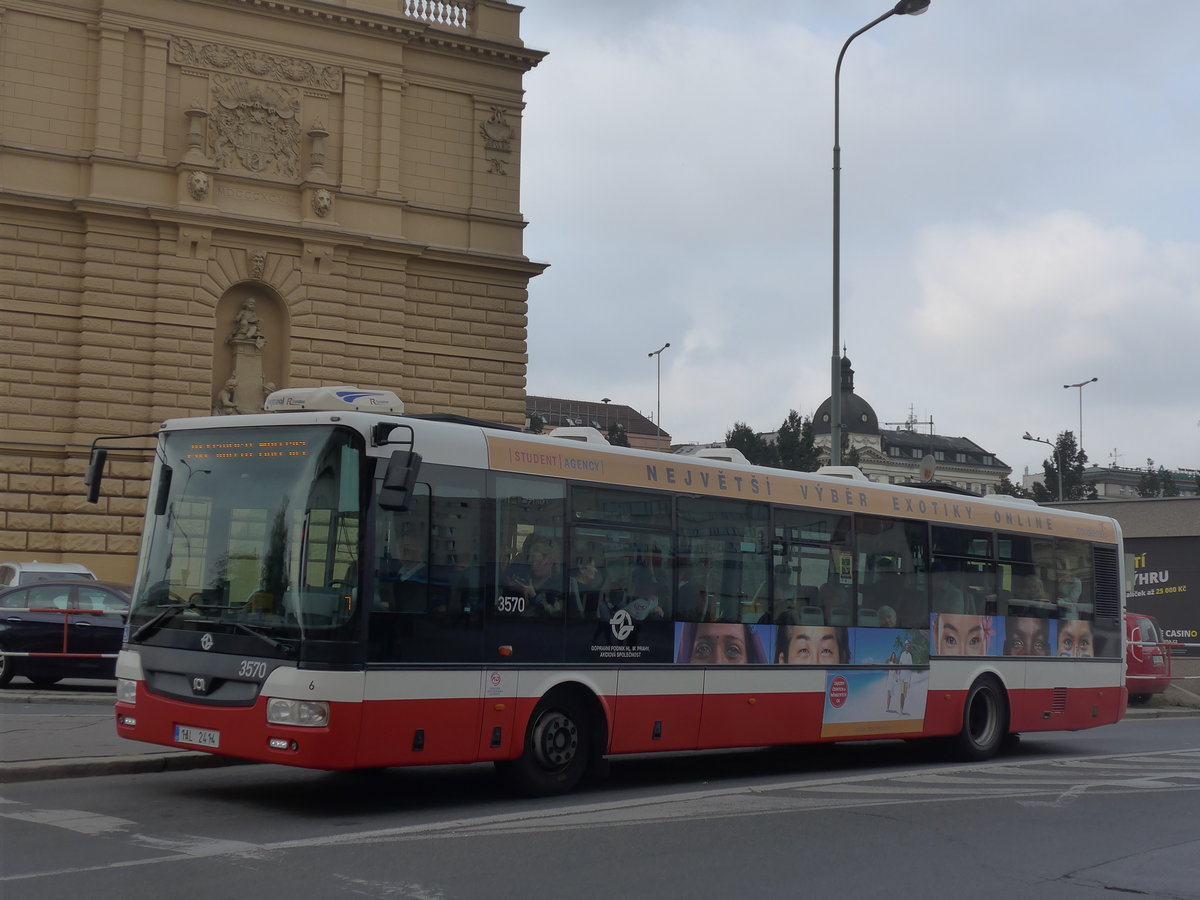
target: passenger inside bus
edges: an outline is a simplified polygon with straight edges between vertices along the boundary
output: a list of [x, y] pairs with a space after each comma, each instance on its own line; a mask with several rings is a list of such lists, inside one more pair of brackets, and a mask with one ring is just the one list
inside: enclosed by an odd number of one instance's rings
[[946, 561], [935, 560], [931, 567], [932, 593], [932, 610], [937, 613], [965, 614], [974, 613], [973, 609], [967, 607], [967, 599], [962, 586], [962, 575], [955, 560]]
[[429, 569], [422, 540], [416, 529], [401, 529], [395, 541], [394, 556], [386, 553], [379, 569], [379, 592], [378, 601], [381, 608], [395, 612], [422, 613], [428, 611], [429, 589]]
[[505, 579], [508, 586], [523, 596], [527, 602], [526, 614], [549, 617], [561, 615], [563, 610], [562, 580], [558, 567], [558, 554], [555, 543], [548, 537], [533, 532], [526, 538], [522, 550], [523, 563], [517, 563], [510, 567]]
[[639, 569], [634, 575], [631, 595], [622, 608], [626, 610], [635, 621], [643, 621], [649, 619], [663, 619], [667, 614], [661, 598], [661, 591], [657, 582], [646, 569]]
[[576, 560], [576, 565], [570, 574], [569, 585], [570, 611], [573, 616], [586, 619], [609, 618], [611, 614], [605, 595], [607, 584], [607, 571], [600, 566], [601, 555], [594, 545], [588, 545]]

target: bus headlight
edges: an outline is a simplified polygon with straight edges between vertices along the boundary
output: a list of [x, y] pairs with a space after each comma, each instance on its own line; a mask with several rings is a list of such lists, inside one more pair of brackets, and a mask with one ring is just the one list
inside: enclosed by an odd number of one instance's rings
[[273, 698], [268, 700], [267, 709], [267, 724], [307, 727], [325, 727], [329, 721], [329, 703], [321, 701], [307, 701]]
[[137, 689], [136, 681], [132, 679], [118, 678], [116, 686], [116, 698], [117, 702], [129, 704], [135, 704], [136, 701]]

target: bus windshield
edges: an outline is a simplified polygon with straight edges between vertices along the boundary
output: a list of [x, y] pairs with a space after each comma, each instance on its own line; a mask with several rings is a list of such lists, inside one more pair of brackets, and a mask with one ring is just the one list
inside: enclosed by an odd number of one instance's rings
[[324, 641], [353, 637], [358, 608], [357, 585], [362, 534], [361, 438], [354, 431], [325, 425], [283, 426], [176, 431], [163, 436], [151, 488], [129, 632], [132, 643], [144, 642], [163, 629], [219, 629], [260, 637], [264, 654], [293, 652], [292, 641], [308, 637]]

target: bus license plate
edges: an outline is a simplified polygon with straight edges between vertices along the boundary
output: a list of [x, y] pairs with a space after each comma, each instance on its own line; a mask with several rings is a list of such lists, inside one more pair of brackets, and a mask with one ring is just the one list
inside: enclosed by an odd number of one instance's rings
[[197, 728], [189, 726], [176, 725], [174, 731], [174, 742], [214, 748], [219, 747], [219, 731]]

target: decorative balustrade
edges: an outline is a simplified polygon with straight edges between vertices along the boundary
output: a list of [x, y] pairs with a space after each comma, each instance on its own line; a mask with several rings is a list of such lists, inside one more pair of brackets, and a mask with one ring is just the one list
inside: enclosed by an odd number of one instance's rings
[[453, 2], [453, 0], [404, 0], [404, 14], [410, 18], [450, 28], [466, 30], [469, 25], [468, 15], [472, 4], [468, 2]]

